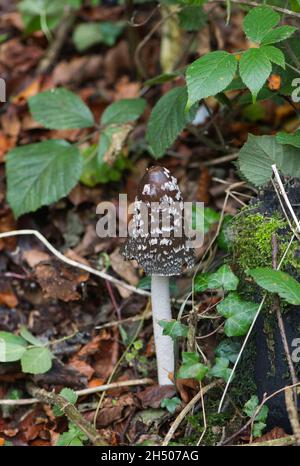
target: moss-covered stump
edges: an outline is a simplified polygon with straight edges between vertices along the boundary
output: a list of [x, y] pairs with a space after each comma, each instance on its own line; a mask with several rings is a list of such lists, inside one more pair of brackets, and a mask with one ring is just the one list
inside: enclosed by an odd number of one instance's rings
[[[259, 194], [258, 198], [248, 207], [240, 212], [231, 226], [232, 244], [232, 266], [236, 274], [240, 276], [240, 287], [239, 291], [245, 298], [259, 302], [262, 296], [262, 291], [246, 276], [245, 272], [248, 268], [263, 267], [272, 267], [272, 239], [275, 235], [278, 249], [277, 260], [279, 262], [291, 239], [292, 233], [283, 213], [277, 197], [272, 186]], [[291, 384], [291, 378], [276, 317], [274, 295], [269, 295], [257, 321], [252, 335], [245, 350], [232, 387], [232, 396], [241, 403], [245, 402], [256, 392], [261, 401], [264, 393], [271, 394], [285, 386]], [[291, 354], [294, 349], [292, 345], [293, 340], [300, 337], [300, 306], [293, 306], [280, 303], [281, 311]], [[267, 402], [269, 408], [268, 427], [280, 426], [284, 428], [288, 433], [291, 429], [285, 405], [285, 398], [283, 392]], [[300, 249], [299, 241], [295, 240], [292, 244], [280, 269], [287, 272], [296, 279], [300, 280]], [[300, 182], [288, 182], [286, 188], [288, 195], [297, 215], [300, 216]], [[300, 363], [293, 362], [299, 379], [300, 373]]]

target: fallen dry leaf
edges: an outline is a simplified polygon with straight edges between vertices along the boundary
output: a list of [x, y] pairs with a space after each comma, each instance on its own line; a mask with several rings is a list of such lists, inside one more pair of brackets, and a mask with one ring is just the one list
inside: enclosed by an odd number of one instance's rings
[[147, 388], [137, 394], [137, 398], [139, 399], [141, 403], [143, 408], [149, 408], [147, 407], [156, 408], [160, 408], [161, 402], [164, 398], [172, 398], [176, 394], [175, 387], [171, 385], [160, 386], [158, 385], [147, 387]]
[[59, 261], [54, 260], [49, 263], [40, 263], [36, 266], [35, 273], [37, 280], [43, 291], [43, 293], [46, 298], [59, 299], [66, 302], [80, 299], [80, 295], [76, 290], [81, 283], [87, 281], [89, 277], [89, 274], [85, 272], [66, 265]]
[[45, 261], [49, 261], [51, 256], [47, 253], [43, 251], [36, 249], [29, 249], [31, 250], [26, 250], [22, 252], [22, 256], [23, 260], [27, 262], [28, 265], [32, 268], [36, 267], [39, 263]]
[[69, 363], [67, 367], [69, 367], [75, 369], [79, 373], [83, 375], [89, 380], [90, 380], [93, 375], [95, 371], [89, 364], [82, 360], [73, 358]]
[[10, 308], [14, 308], [18, 305], [18, 300], [11, 287], [8, 282], [2, 281], [0, 283], [0, 304], [4, 305]]

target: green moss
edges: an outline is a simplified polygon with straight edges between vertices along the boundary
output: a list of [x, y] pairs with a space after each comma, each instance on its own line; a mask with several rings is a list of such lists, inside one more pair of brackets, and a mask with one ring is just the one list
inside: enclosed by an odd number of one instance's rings
[[[263, 215], [259, 212], [260, 204], [244, 209], [235, 219], [232, 224], [232, 240], [231, 244], [232, 260], [232, 266], [235, 272], [240, 278], [239, 292], [246, 298], [253, 301], [259, 302], [262, 296], [262, 290], [253, 283], [247, 276], [245, 272], [248, 268], [265, 267], [272, 267], [272, 240], [275, 235], [277, 242], [277, 262], [283, 256], [292, 236], [288, 223], [277, 213], [272, 216]], [[256, 386], [254, 380], [254, 366], [256, 355], [255, 335], [253, 333], [245, 350], [232, 387], [231, 394], [235, 402], [242, 404], [256, 392]], [[274, 295], [269, 293], [262, 311], [264, 330], [268, 347], [268, 356], [271, 368], [268, 376], [273, 377], [275, 372], [274, 339], [274, 330], [276, 326], [276, 318], [274, 314]], [[299, 248], [299, 244], [296, 240], [291, 246], [282, 265], [281, 269], [293, 274], [294, 277], [300, 274], [300, 263], [297, 252]], [[287, 307], [282, 303], [282, 313]]]

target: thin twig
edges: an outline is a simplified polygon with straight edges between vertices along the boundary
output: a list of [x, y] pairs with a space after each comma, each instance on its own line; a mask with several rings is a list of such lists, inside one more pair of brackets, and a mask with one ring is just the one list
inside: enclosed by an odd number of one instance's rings
[[41, 388], [36, 387], [32, 384], [28, 384], [28, 390], [30, 393], [41, 401], [48, 404], [58, 406], [61, 410], [68, 418], [68, 419], [78, 427], [79, 427], [81, 431], [85, 433], [94, 446], [107, 446], [107, 443], [101, 436], [93, 426], [93, 425], [84, 418], [75, 407], [75, 406], [60, 395], [58, 395], [53, 392], [48, 392]]
[[196, 394], [184, 408], [176, 418], [170, 428], [162, 444], [162, 446], [167, 446], [171, 440], [177, 429], [189, 412], [194, 406], [207, 392], [219, 384], [216, 380], [210, 384], [206, 386]]
[[[112, 383], [84, 389], [76, 391], [77, 396], [86, 396], [97, 393], [107, 391], [111, 389], [115, 389], [132, 386], [149, 385], [154, 384], [153, 380], [148, 378], [138, 379], [116, 382]], [[28, 398], [26, 399], [15, 399], [17, 400], [9, 399], [4, 399], [0, 400], [0, 405], [20, 406], [25, 405], [29, 405], [42, 402], [42, 400], [38, 398]]]
[[151, 294], [147, 291], [139, 289], [111, 276], [105, 272], [97, 270], [91, 267], [84, 264], [71, 259], [65, 256], [52, 245], [39, 231], [35, 230], [27, 229], [22, 230], [18, 230], [0, 233], [0, 239], [16, 236], [27, 235], [32, 235], [39, 239], [47, 248], [51, 252], [60, 260], [73, 267], [75, 267], [97, 276], [112, 283], [117, 286], [120, 286], [135, 293], [145, 296], [150, 296]]
[[37, 70], [37, 74], [42, 74], [48, 71], [52, 66], [56, 60], [62, 48], [65, 41], [69, 35], [71, 29], [75, 20], [75, 15], [70, 7], [66, 7], [62, 18], [59, 24], [55, 33], [55, 38], [51, 43], [45, 55], [39, 64]]
[[284, 187], [278, 171], [276, 164], [274, 164], [273, 166], [272, 164], [272, 169], [275, 176], [275, 178], [279, 186], [280, 190], [280, 192], [286, 204], [297, 227], [297, 231], [300, 232], [300, 223], [292, 207]]
[[[280, 13], [290, 16], [292, 16], [300, 18], [300, 13], [295, 12], [284, 8], [273, 5], [268, 5], [268, 7]], [[255, 7], [262, 7], [261, 3], [255, 2], [256, 1], [244, 0], [230, 0], [232, 4], [237, 4]], [[209, 0], [208, 4], [209, 3], [227, 3], [227, 0]]]

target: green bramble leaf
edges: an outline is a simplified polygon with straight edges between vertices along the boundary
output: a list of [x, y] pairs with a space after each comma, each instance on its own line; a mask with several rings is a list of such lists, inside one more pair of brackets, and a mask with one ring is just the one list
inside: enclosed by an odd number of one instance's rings
[[263, 51], [259, 48], [250, 48], [242, 54], [239, 63], [239, 69], [241, 78], [245, 84], [250, 90], [253, 97], [253, 101], [256, 101], [256, 97], [268, 78], [271, 73], [272, 69], [272, 65], [270, 60]]
[[280, 15], [270, 7], [262, 6], [251, 9], [244, 19], [243, 25], [244, 31], [247, 37], [254, 42], [261, 43], [266, 35], [279, 23], [280, 19]]
[[77, 147], [68, 143], [63, 140], [56, 140], [54, 139], [34, 144], [25, 145], [14, 149], [9, 152], [6, 158], [6, 171], [8, 187], [7, 199], [16, 217], [26, 213], [35, 211], [42, 206], [52, 204], [68, 194], [78, 181], [80, 177], [82, 169], [82, 159], [79, 151]]
[[196, 108], [191, 108], [190, 112], [186, 112], [187, 95], [187, 91], [186, 87], [176, 87], [168, 92], [160, 98], [153, 108], [147, 125], [146, 139], [153, 153], [153, 158], [159, 158], [164, 155], [166, 150], [175, 140], [187, 124], [193, 120], [195, 114]]
[[100, 121], [101, 125], [120, 124], [124, 124], [130, 121], [138, 119], [143, 113], [145, 109], [146, 105], [145, 99], [141, 98], [134, 98], [130, 99], [122, 99], [111, 104], [105, 109], [101, 116]]
[[225, 51], [217, 51], [209, 53], [193, 62], [187, 69], [186, 76], [188, 92], [188, 101], [187, 108], [191, 108], [193, 104], [201, 99], [220, 93], [231, 83], [235, 75], [238, 63], [235, 56]]
[[37, 94], [29, 99], [29, 107], [32, 115], [35, 120], [42, 124], [47, 128], [52, 129], [69, 129], [90, 127], [94, 125], [94, 118], [90, 110], [78, 96], [69, 90], [62, 88], [56, 88]]

